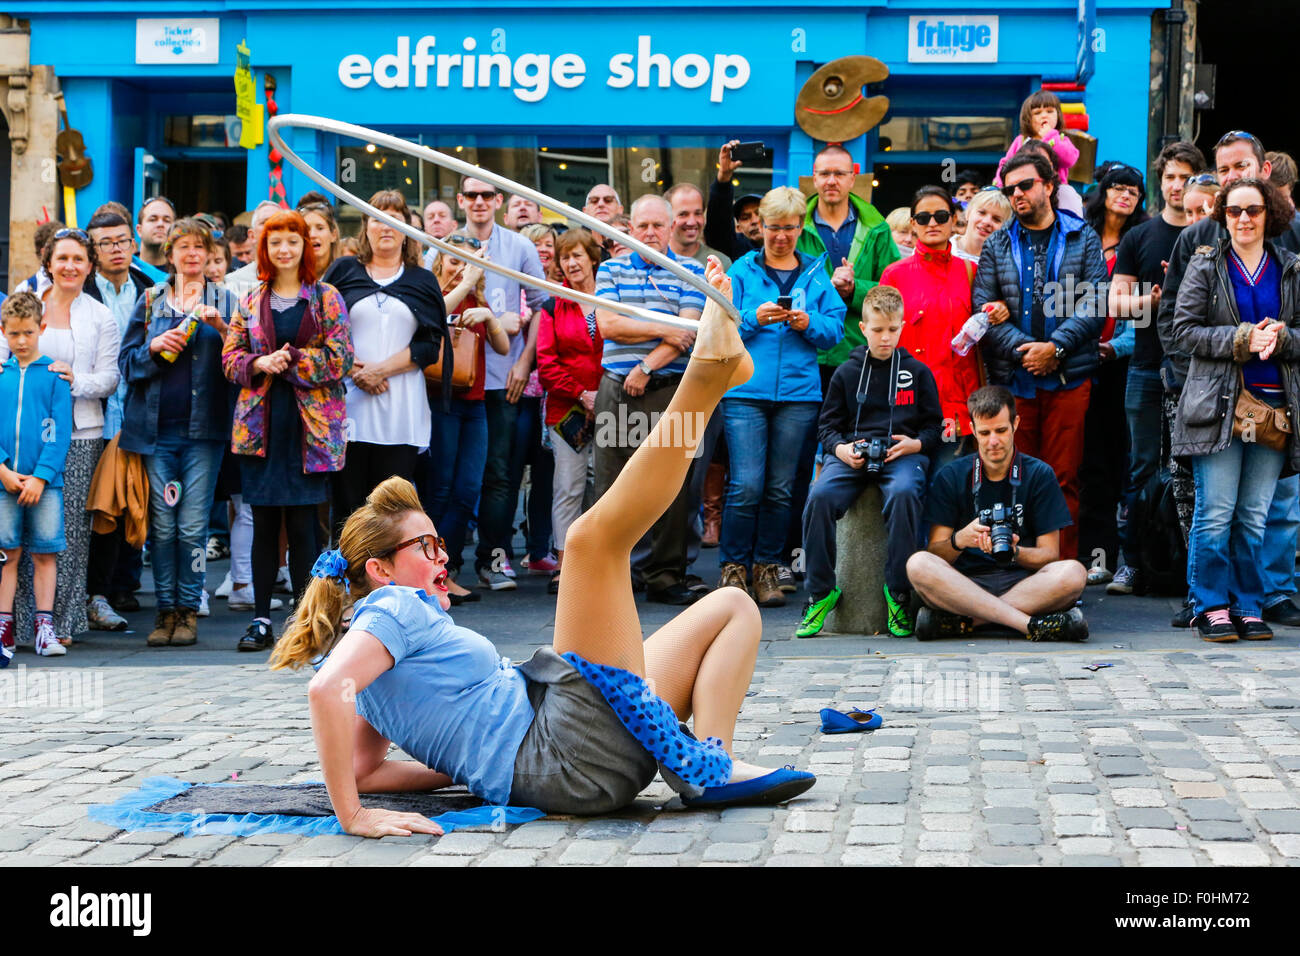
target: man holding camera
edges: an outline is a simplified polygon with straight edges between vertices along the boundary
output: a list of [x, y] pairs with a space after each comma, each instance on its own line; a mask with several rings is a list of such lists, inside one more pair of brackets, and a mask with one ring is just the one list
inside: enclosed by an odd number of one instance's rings
[[1074, 606], [1086, 585], [1087, 570], [1077, 560], [1060, 560], [1060, 530], [1072, 522], [1054, 471], [1043, 461], [1016, 451], [1014, 436], [1020, 421], [1012, 392], [1003, 386], [986, 386], [975, 391], [968, 400], [978, 454], [958, 459], [937, 472], [929, 492], [925, 516], [931, 526], [928, 550], [915, 553], [907, 562], [907, 576], [926, 606], [917, 614], [916, 635], [919, 640], [968, 635], [977, 623], [994, 623], [1026, 635], [1030, 641], [1087, 640], [1088, 628], [1081, 611]]
[[928, 367], [896, 345], [903, 329], [904, 306], [901, 294], [891, 286], [876, 286], [865, 294], [859, 328], [867, 343], [854, 349], [831, 378], [819, 418], [818, 437], [828, 457], [809, 492], [803, 515], [806, 581], [811, 597], [795, 636], [812, 637], [821, 631], [827, 614], [841, 599], [835, 576], [836, 545], [835, 526], [871, 482], [880, 484], [888, 541], [884, 588], [890, 633], [908, 637], [914, 630], [908, 608], [911, 597], [906, 568], [909, 556], [921, 545], [921, 512], [929, 461], [942, 443], [942, 409], [935, 380]]

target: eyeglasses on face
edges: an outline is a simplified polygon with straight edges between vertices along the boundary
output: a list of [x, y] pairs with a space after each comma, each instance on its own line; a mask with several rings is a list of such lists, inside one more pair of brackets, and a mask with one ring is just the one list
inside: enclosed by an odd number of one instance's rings
[[781, 225], [775, 225], [764, 223], [763, 228], [768, 231], [776, 233], [784, 233], [789, 234], [801, 231], [802, 226], [793, 224]]
[[614, 205], [616, 202], [616, 197], [613, 195], [594, 195], [588, 197], [587, 203], [590, 205], [605, 205], [603, 204]]
[[459, 194], [464, 198], [472, 202], [478, 199], [482, 199], [485, 201], [490, 201], [499, 194], [494, 190], [482, 190], [480, 191], [466, 191]]
[[952, 213], [947, 210], [940, 210], [933, 212], [921, 212], [913, 214], [912, 219], [919, 225], [924, 226], [928, 226], [932, 221], [939, 225], [946, 224], [952, 217]]
[[814, 179], [846, 179], [851, 178], [855, 175], [852, 171], [846, 170], [822, 170], [813, 172]]
[[1265, 210], [1265, 206], [1261, 204], [1252, 204], [1246, 206], [1230, 205], [1224, 206], [1224, 211], [1228, 219], [1236, 220], [1240, 218], [1244, 212], [1251, 220], [1257, 218], [1263, 214]]
[[418, 544], [423, 552], [426, 559], [430, 561], [438, 560], [440, 553], [445, 553], [445, 540], [441, 537], [430, 533], [426, 533], [403, 541], [379, 556], [384, 557], [392, 555], [414, 544]]
[[130, 248], [134, 240], [130, 237], [125, 237], [114, 240], [104, 239], [95, 242], [94, 244], [97, 249], [102, 252], [107, 252], [119, 250], [124, 250]]
[[1009, 183], [1002, 187], [1001, 191], [1006, 197], [1011, 198], [1018, 191], [1026, 194], [1033, 189], [1036, 184], [1043, 181], [1037, 177], [1032, 177], [1013, 183]]

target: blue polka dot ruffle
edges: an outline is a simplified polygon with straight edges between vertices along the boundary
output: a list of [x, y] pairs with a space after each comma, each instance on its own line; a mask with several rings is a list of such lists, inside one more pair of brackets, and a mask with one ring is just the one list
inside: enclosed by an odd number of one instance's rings
[[652, 691], [643, 678], [622, 669], [593, 663], [570, 651], [562, 655], [580, 674], [600, 692], [624, 726], [660, 764], [693, 788], [722, 786], [730, 781], [733, 761], [719, 739], [711, 736], [701, 743], [684, 730], [672, 708]]

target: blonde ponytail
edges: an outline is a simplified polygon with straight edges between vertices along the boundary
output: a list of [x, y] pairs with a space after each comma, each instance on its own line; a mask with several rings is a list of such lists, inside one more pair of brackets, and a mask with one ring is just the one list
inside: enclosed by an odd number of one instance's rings
[[284, 633], [275, 645], [269, 663], [272, 670], [302, 668], [331, 650], [340, 637], [343, 615], [351, 605], [373, 589], [365, 567], [368, 559], [384, 554], [399, 543], [402, 523], [407, 514], [423, 510], [414, 486], [404, 478], [393, 476], [376, 485], [362, 506], [347, 519], [340, 536], [339, 549], [346, 566], [338, 577], [312, 577]]

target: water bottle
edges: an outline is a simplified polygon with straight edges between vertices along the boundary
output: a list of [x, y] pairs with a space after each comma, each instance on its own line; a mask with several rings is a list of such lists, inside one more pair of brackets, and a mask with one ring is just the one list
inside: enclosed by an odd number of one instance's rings
[[951, 342], [952, 348], [957, 355], [965, 356], [982, 337], [988, 329], [990, 322], [987, 312], [981, 311], [970, 316], [963, 325], [961, 329]]

